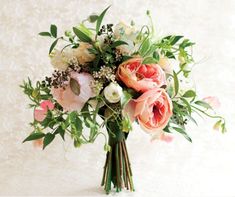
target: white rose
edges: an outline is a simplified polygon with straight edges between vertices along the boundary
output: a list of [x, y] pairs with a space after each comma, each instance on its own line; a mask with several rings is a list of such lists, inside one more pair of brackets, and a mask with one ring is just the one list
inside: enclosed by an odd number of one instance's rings
[[73, 53], [72, 49], [67, 49], [62, 51], [58, 50], [54, 50], [50, 57], [51, 57], [51, 63], [55, 69], [61, 70], [63, 71], [67, 69], [69, 65], [69, 59], [70, 61], [73, 57]]
[[122, 88], [116, 83], [112, 83], [114, 82], [110, 83], [107, 87], [105, 87], [104, 91], [104, 95], [108, 102], [112, 103], [116, 103], [119, 102], [122, 96]]

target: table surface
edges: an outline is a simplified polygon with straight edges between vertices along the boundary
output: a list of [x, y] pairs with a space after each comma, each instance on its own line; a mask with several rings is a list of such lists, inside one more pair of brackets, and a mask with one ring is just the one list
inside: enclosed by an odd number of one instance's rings
[[33, 80], [41, 79], [53, 69], [49, 66], [48, 51], [50, 40], [37, 36], [37, 33], [48, 29], [51, 23], [57, 24], [60, 32], [78, 23], [90, 13], [100, 11], [112, 3], [112, 7], [105, 20], [111, 22], [125, 21], [129, 22], [133, 19], [140, 26], [148, 21], [145, 13], [147, 9], [151, 10], [159, 35], [173, 33], [186, 36], [197, 43], [194, 49], [195, 58], [197, 63], [194, 68], [193, 78], [197, 85], [197, 90], [202, 97], [211, 95], [219, 97], [222, 105], [219, 111], [227, 120], [228, 132], [224, 135], [212, 130], [213, 121], [198, 118], [199, 126], [189, 124], [187, 129], [193, 140], [192, 144], [188, 142], [181, 136], [175, 135], [172, 143], [167, 143], [156, 141], [151, 143], [148, 135], [134, 124], [134, 130], [130, 133], [127, 143], [134, 173], [135, 193], [124, 192], [117, 195], [122, 196], [156, 196], [167, 197], [173, 196], [202, 197], [217, 196], [221, 197], [235, 196], [234, 180], [235, 176], [235, 135], [234, 131], [235, 119], [234, 99], [235, 95], [235, 65], [234, 47], [235, 41], [235, 2], [231, 0], [222, 1], [218, 0], [197, 1], [175, 0], [144, 1], [136, 0], [123, 1], [95, 0], [78, 1], [54, 0], [49, 1], [45, 0], [17, 0], [13, 1], [1, 0], [0, 15], [0, 121], [0, 195], [25, 195], [30, 196], [41, 195], [58, 196], [105, 196], [100, 184], [105, 156], [103, 149], [103, 137], [99, 138], [94, 144], [83, 146], [76, 150], [67, 136], [65, 144], [58, 137], [53, 144], [43, 151], [34, 148], [31, 143], [21, 144], [22, 140], [31, 131], [28, 123], [32, 118], [32, 113], [27, 107], [28, 101], [21, 91], [18, 85], [29, 75]]

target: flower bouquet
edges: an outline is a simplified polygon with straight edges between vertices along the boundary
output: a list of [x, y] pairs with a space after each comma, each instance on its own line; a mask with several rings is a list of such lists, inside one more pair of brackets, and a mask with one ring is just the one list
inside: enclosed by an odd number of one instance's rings
[[[98, 136], [104, 136], [105, 140], [104, 148], [106, 152], [106, 158], [101, 185], [104, 186], [106, 193], [110, 193], [112, 186], [119, 192], [124, 188], [134, 192], [133, 176], [126, 144], [128, 136], [132, 129], [132, 123], [136, 122], [144, 130], [155, 140], [172, 141], [172, 133], [177, 132], [183, 135], [188, 141], [192, 141], [185, 130], [185, 126], [189, 121], [196, 122], [192, 115], [196, 112], [217, 119], [214, 127], [225, 133], [225, 120], [220, 116], [214, 115], [213, 106], [218, 105], [218, 101], [213, 96], [198, 100], [190, 75], [193, 62], [192, 51], [193, 42], [179, 35], [170, 35], [163, 37], [156, 37], [150, 13], [146, 11], [150, 22], [137, 30], [133, 21], [128, 25], [121, 23], [115, 25], [111, 24], [103, 25], [103, 19], [109, 7], [100, 14], [92, 14], [80, 24], [67, 31], [61, 36], [57, 36], [57, 25], [51, 25], [49, 31], [39, 33], [39, 35], [53, 39], [49, 52], [51, 63], [55, 69], [51, 76], [46, 76], [45, 80], [37, 81], [34, 86], [29, 78], [20, 86], [31, 101], [30, 107], [34, 109], [34, 119], [30, 124], [34, 130], [23, 142], [34, 140], [35, 144], [45, 149], [58, 135], [65, 141], [65, 135], [69, 135], [72, 139], [75, 147], [94, 142]], [[63, 44], [61, 48], [58, 43]]]

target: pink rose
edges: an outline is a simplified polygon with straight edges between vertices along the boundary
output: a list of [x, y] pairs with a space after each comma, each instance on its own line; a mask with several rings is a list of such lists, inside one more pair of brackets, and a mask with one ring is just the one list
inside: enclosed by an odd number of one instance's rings
[[34, 119], [40, 122], [42, 122], [46, 117], [47, 112], [48, 110], [52, 110], [54, 109], [54, 105], [50, 100], [46, 100], [42, 102], [41, 101], [40, 108], [41, 109], [35, 109], [34, 112]]
[[70, 85], [67, 85], [65, 89], [61, 88], [52, 88], [52, 95], [63, 108], [68, 111], [80, 111], [84, 105], [89, 99], [90, 98], [95, 96], [95, 95], [90, 86], [90, 84], [93, 79], [93, 78], [90, 74], [86, 73], [80, 73], [72, 72], [71, 74], [71, 78], [76, 80], [79, 85], [80, 91], [79, 95], [77, 95], [71, 90]]
[[159, 65], [155, 64], [141, 64], [142, 60], [141, 58], [133, 58], [131, 59], [126, 61], [119, 65], [117, 73], [118, 78], [124, 83], [127, 87], [132, 88], [138, 91], [144, 92], [150, 89], [157, 88], [155, 87], [159, 88], [162, 86], [166, 84], [166, 80], [164, 71], [163, 71]]
[[208, 97], [203, 98], [204, 101], [209, 104], [212, 108], [217, 109], [219, 108], [221, 104], [220, 103], [219, 99], [216, 97], [212, 96], [208, 96]]
[[[129, 102], [126, 107], [125, 111], [129, 116], [132, 121], [136, 117], [138, 121], [142, 128], [146, 131], [152, 134], [157, 131], [159, 132], [159, 131], [163, 132], [162, 130], [164, 129], [168, 122], [172, 114], [172, 103], [168, 95], [164, 89], [160, 88], [154, 88], [144, 93], [138, 98]], [[164, 136], [158, 136], [162, 138]]]

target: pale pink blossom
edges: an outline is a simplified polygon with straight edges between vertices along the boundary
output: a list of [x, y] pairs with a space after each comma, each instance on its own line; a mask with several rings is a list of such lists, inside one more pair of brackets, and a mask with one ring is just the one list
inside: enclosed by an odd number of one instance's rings
[[218, 109], [220, 106], [221, 105], [219, 99], [217, 97], [213, 96], [209, 96], [202, 99], [207, 103], [214, 109]]
[[54, 105], [50, 100], [46, 100], [42, 102], [41, 101], [40, 108], [34, 110], [34, 119], [40, 122], [44, 120], [46, 117], [46, 115], [48, 110], [52, 110], [54, 109]]
[[80, 91], [79, 95], [76, 95], [71, 89], [69, 84], [64, 88], [66, 89], [60, 88], [52, 88], [52, 90], [51, 91], [53, 96], [62, 107], [67, 111], [80, 111], [84, 105], [89, 99], [90, 98], [95, 96], [95, 94], [92, 90], [90, 86], [90, 84], [93, 79], [93, 78], [90, 74], [86, 73], [80, 73], [72, 72], [71, 74], [71, 78], [75, 79], [79, 85], [80, 89]]

